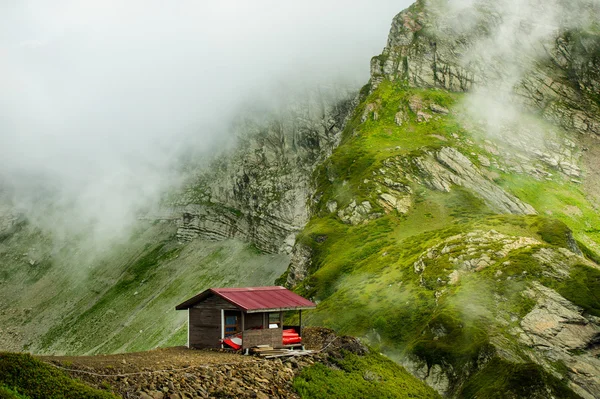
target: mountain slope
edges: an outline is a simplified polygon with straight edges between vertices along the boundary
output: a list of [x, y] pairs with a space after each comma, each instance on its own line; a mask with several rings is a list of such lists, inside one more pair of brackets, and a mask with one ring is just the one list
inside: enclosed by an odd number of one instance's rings
[[[299, 237], [285, 281], [320, 304], [309, 317], [309, 323], [333, 327], [343, 333], [365, 337], [448, 397], [571, 397], [593, 398], [600, 395], [600, 362], [598, 355], [600, 336], [600, 312], [598, 250], [598, 202], [593, 189], [598, 172], [588, 167], [589, 159], [584, 142], [594, 141], [598, 102], [591, 93], [598, 80], [571, 79], [540, 106], [524, 93], [532, 76], [549, 75], [562, 73], [562, 68], [539, 69], [540, 61], [530, 62], [511, 89], [518, 94], [496, 105], [512, 108], [493, 119], [493, 130], [485, 114], [473, 114], [478, 86], [501, 97], [506, 95], [493, 79], [477, 73], [478, 59], [467, 65], [458, 55], [475, 46], [467, 34], [459, 37], [437, 29], [439, 13], [418, 2], [394, 19], [388, 45], [381, 56], [373, 58], [371, 83], [363, 89], [361, 101], [343, 134], [341, 144], [317, 171], [314, 215]], [[586, 45], [592, 48], [600, 41], [598, 34], [587, 32]], [[593, 51], [589, 62], [577, 61], [589, 69], [596, 68]], [[561, 110], [559, 120], [548, 109]], [[586, 70], [585, 77], [596, 76], [594, 71]], [[576, 121], [585, 119], [585, 128]]]
[[274, 279], [287, 267], [290, 258], [285, 255], [264, 255], [246, 243], [235, 241], [216, 243], [199, 241], [183, 244], [175, 240], [176, 226], [165, 223], [142, 223], [132, 239], [113, 247], [108, 255], [99, 255], [83, 263], [84, 256], [71, 253], [84, 251], [72, 239], [57, 248], [58, 243], [26, 223], [19, 225], [10, 237], [5, 239], [0, 245], [3, 262], [3, 277], [0, 299], [2, 306], [2, 347], [11, 350], [26, 350], [36, 353], [106, 353], [149, 349], [159, 345], [182, 345], [186, 343], [187, 325], [186, 313], [174, 311], [174, 306], [190, 295], [209, 286], [232, 285], [249, 283], [259, 285]]
[[[343, 90], [335, 93], [318, 92], [272, 116], [253, 111], [240, 120], [235, 130], [238, 140], [234, 145], [219, 152], [206, 163], [193, 158], [181, 160], [183, 174], [188, 178], [181, 189], [167, 194], [157, 210], [142, 215], [130, 234], [97, 241], [81, 221], [61, 220], [61, 214], [49, 197], [47, 213], [54, 217], [58, 228], [42, 224], [13, 204], [8, 193], [0, 192], [0, 336], [0, 349], [16, 351], [26, 350], [38, 354], [90, 354], [153, 349], [157, 346], [186, 344], [187, 321], [185, 312], [175, 312], [174, 307], [187, 297], [213, 286], [271, 285], [287, 268], [296, 233], [304, 226], [308, 217], [307, 198], [310, 194], [310, 177], [316, 165], [329, 154], [338, 141], [346, 116], [352, 109], [352, 96]], [[60, 234], [72, 224], [77, 226], [77, 234]]]

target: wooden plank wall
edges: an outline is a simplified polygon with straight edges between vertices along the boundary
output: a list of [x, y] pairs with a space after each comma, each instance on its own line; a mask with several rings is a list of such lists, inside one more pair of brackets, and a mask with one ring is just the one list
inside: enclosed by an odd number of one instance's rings
[[[221, 329], [221, 310], [231, 310], [240, 311], [236, 306], [215, 295], [209, 297], [200, 303], [189, 309], [189, 346], [195, 348], [215, 348], [220, 347]], [[283, 347], [282, 339], [283, 337], [282, 328], [272, 329], [268, 329], [268, 314], [264, 313], [250, 313], [244, 315], [243, 347], [248, 348], [260, 345], [269, 345], [275, 348], [279, 348]], [[266, 327], [261, 329], [253, 329], [251, 328]]]
[[232, 310], [237, 310], [237, 307], [217, 296], [211, 296], [202, 302], [189, 309], [189, 346], [195, 348], [216, 348], [220, 347], [221, 329], [221, 309]]
[[269, 345], [275, 348], [283, 348], [283, 330], [279, 328], [277, 329], [270, 329], [248, 330], [243, 331], [243, 348], [249, 348], [254, 347], [260, 345]]

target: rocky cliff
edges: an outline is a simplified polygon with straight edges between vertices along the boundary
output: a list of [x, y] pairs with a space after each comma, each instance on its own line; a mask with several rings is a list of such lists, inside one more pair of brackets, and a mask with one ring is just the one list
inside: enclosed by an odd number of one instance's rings
[[411, 7], [394, 18], [387, 45], [381, 55], [371, 60], [372, 83], [375, 88], [382, 80], [403, 81], [415, 87], [435, 87], [464, 92], [481, 87], [499, 88], [507, 86], [518, 94], [522, 103], [544, 118], [569, 130], [600, 134], [598, 115], [600, 104], [598, 96], [600, 75], [600, 45], [597, 40], [598, 26], [593, 17], [585, 23], [586, 15], [595, 16], [600, 12], [600, 5], [593, 1], [577, 1], [569, 5], [561, 1], [555, 0], [549, 2], [527, 1], [521, 10], [508, 2], [475, 1], [472, 7], [460, 7], [444, 1], [429, 1], [419, 0]]
[[209, 166], [201, 169], [188, 181], [182, 193], [176, 194], [172, 204], [180, 216], [178, 220], [178, 237], [183, 241], [199, 238], [213, 240], [236, 238], [253, 243], [259, 250], [271, 253], [290, 253], [295, 241], [296, 234], [303, 228], [309, 217], [309, 198], [313, 190], [311, 176], [316, 166], [325, 159], [338, 144], [345, 121], [355, 105], [355, 93], [318, 91], [277, 114], [266, 117], [251, 113], [241, 117], [235, 128], [237, 140], [235, 148], [216, 157]]

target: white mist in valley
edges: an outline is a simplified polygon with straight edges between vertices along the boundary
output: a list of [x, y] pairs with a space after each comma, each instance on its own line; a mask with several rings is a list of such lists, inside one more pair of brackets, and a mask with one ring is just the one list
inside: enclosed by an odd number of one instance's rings
[[55, 2], [33, 1], [10, 1], [0, 4], [0, 198], [4, 208], [25, 214], [27, 218], [59, 236], [86, 233], [98, 243], [127, 232], [140, 209], [157, 203], [162, 192], [178, 185], [181, 176], [174, 168], [182, 149], [200, 155], [226, 143], [232, 121], [248, 101], [263, 103], [263, 108], [275, 107], [282, 97], [333, 82], [356, 90], [368, 80], [369, 58], [382, 50], [392, 17], [411, 2], [407, 1], [347, 2], [328, 0], [323, 1], [283, 2], [273, 0], [204, 2], [200, 1], [78, 1], [60, 0]]

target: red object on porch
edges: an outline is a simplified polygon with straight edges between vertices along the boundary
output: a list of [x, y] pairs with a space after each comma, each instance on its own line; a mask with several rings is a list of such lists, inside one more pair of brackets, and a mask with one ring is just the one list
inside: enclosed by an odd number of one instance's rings
[[293, 329], [285, 329], [287, 330], [283, 330], [283, 345], [289, 345], [301, 343], [302, 340], [298, 333]]
[[238, 350], [242, 348], [242, 339], [239, 333], [238, 335], [229, 337], [224, 339], [223, 340], [222, 342], [235, 350]]

